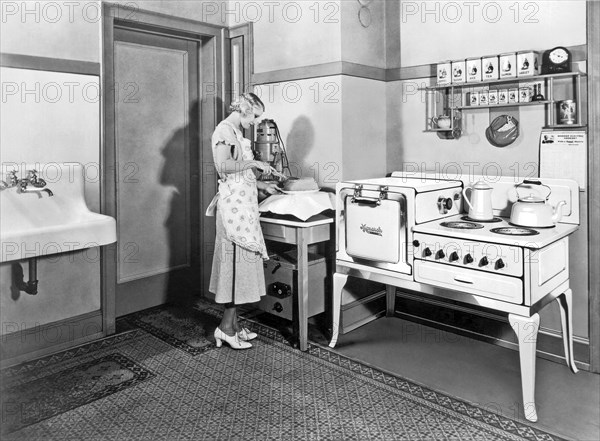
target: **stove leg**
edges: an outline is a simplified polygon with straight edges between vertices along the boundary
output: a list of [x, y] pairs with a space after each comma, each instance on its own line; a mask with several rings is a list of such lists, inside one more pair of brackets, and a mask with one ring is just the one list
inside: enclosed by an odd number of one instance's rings
[[519, 350], [521, 374], [522, 389], [524, 413], [526, 419], [532, 422], [537, 422], [537, 413], [535, 403], [535, 373], [537, 336], [539, 328], [539, 316], [537, 313], [529, 317], [509, 314], [508, 318], [511, 326], [516, 334], [519, 344]]
[[565, 357], [566, 363], [574, 374], [578, 372], [574, 359], [573, 346], [572, 315], [572, 289], [567, 289], [564, 293], [560, 294], [556, 299], [560, 306], [561, 320], [563, 339]]
[[333, 278], [332, 308], [332, 337], [329, 346], [333, 348], [337, 342], [339, 331], [339, 327], [341, 311], [341, 302], [342, 292], [345, 285], [349, 276], [344, 274], [334, 273]]
[[396, 287], [391, 285], [386, 285], [386, 317], [392, 317], [396, 314], [395, 313]]

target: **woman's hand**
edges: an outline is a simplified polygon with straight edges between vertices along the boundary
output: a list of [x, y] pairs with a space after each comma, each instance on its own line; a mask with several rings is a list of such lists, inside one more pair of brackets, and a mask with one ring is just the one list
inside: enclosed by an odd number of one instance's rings
[[269, 173], [272, 167], [266, 162], [254, 160], [251, 166], [260, 172], [264, 174], [265, 174]]
[[266, 185], [263, 189], [264, 192], [270, 195], [279, 194], [281, 193], [281, 189], [278, 187], [277, 183], [272, 183], [270, 182], [266, 184]]

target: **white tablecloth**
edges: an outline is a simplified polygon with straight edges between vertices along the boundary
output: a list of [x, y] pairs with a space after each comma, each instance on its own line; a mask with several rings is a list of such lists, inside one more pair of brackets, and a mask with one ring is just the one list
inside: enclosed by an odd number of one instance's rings
[[306, 193], [275, 195], [270, 196], [259, 204], [259, 212], [269, 212], [284, 215], [292, 215], [303, 221], [326, 210], [335, 208], [335, 194], [321, 191], [313, 193]]

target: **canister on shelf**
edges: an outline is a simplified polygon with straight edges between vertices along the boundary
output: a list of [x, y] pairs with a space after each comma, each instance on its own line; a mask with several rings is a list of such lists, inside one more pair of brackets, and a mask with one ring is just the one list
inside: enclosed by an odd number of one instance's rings
[[508, 104], [508, 89], [499, 89], [498, 92], [498, 104]]
[[508, 91], [508, 103], [515, 103], [519, 102], [519, 92], [518, 88], [509, 88]]
[[573, 100], [564, 100], [558, 102], [559, 118], [559, 123], [562, 124], [572, 125], [575, 124], [576, 118], [576, 102]]
[[488, 104], [491, 105], [497, 105], [498, 103], [498, 90], [490, 90], [488, 94]]
[[437, 64], [437, 85], [442, 85], [451, 84], [451, 61], [444, 61]]
[[540, 69], [539, 54], [538, 52], [529, 50], [530, 51], [521, 51], [517, 53], [516, 64], [517, 62], [517, 77], [525, 77], [537, 75], [540, 73]]
[[467, 83], [478, 82], [482, 82], [482, 74], [481, 57], [475, 58], [466, 58], [466, 79]]
[[479, 92], [474, 92], [474, 91], [468, 93], [468, 98], [469, 106], [478, 106], [479, 104]]
[[491, 55], [487, 56], [481, 57], [482, 77], [484, 81], [490, 80], [494, 80], [499, 79], [498, 56], [496, 55]]
[[485, 90], [480, 92], [479, 93], [479, 104], [482, 106], [488, 105], [488, 103], [489, 91]]
[[463, 60], [459, 60], [455, 61], [452, 61], [451, 65], [452, 71], [452, 84], [458, 84], [465, 83], [466, 75], [465, 70], [466, 72], [466, 62]]
[[531, 90], [528, 85], [519, 88], [519, 97], [518, 101], [519, 103], [523, 103], [530, 102], [531, 100]]
[[513, 53], [505, 53], [500, 55], [499, 57], [500, 79], [507, 78], [511, 78], [516, 77], [516, 53], [512, 52]]

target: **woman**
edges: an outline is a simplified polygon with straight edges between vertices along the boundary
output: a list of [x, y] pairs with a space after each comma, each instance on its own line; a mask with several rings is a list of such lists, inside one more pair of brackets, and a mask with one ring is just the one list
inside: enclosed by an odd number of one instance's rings
[[259, 220], [258, 203], [258, 190], [268, 195], [278, 193], [279, 189], [276, 184], [257, 181], [255, 172], [272, 173], [277, 176], [282, 176], [266, 162], [255, 161], [251, 148], [251, 142], [243, 137], [242, 128], [247, 129], [259, 121], [265, 108], [261, 100], [254, 93], [246, 93], [231, 105], [231, 114], [217, 126], [212, 137], [212, 147], [214, 163], [220, 178], [218, 192], [207, 210], [207, 215], [214, 215], [216, 205], [216, 236], [211, 277], [209, 289], [215, 296], [216, 302], [226, 305], [221, 323], [215, 330], [214, 335], [217, 347], [221, 347], [223, 340], [235, 349], [246, 349], [253, 346], [248, 342], [258, 336], [238, 325], [236, 305], [257, 302], [265, 293], [265, 286], [263, 260], [268, 258]]

